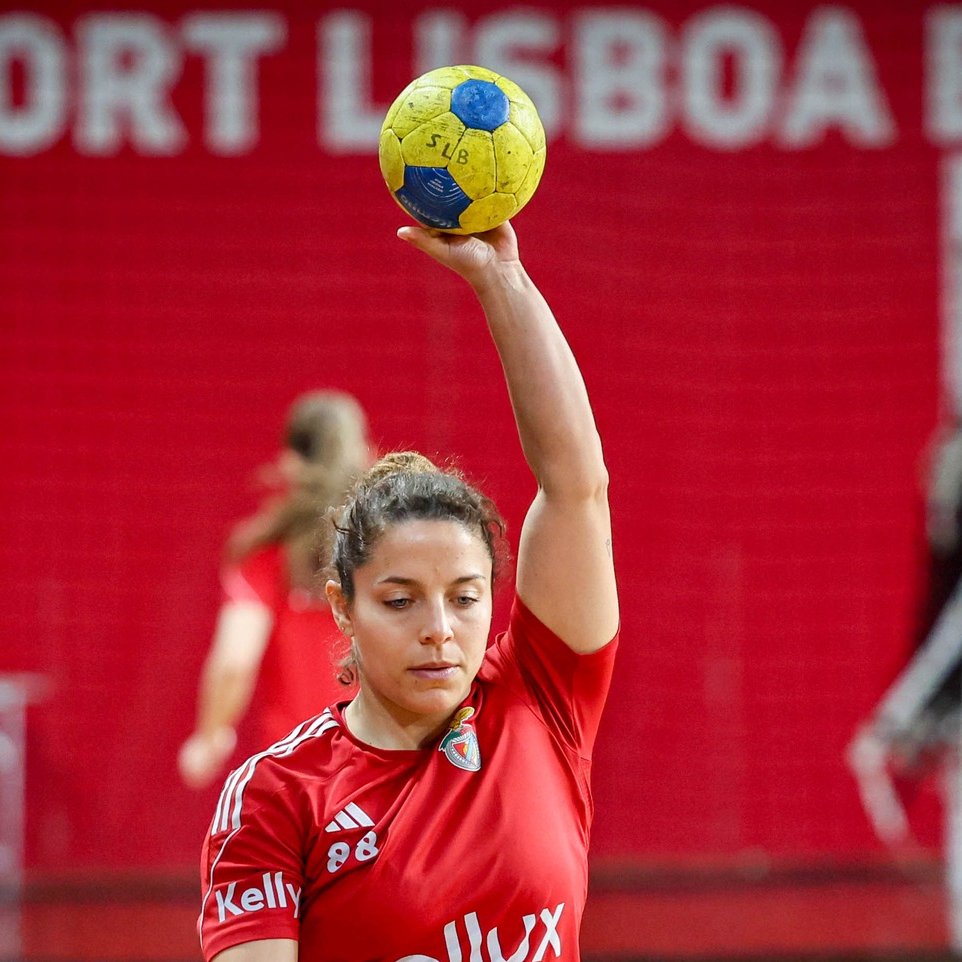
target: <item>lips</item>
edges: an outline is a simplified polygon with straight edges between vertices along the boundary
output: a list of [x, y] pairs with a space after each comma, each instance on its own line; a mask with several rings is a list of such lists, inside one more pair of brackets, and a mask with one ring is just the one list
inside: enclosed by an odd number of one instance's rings
[[434, 662], [412, 667], [409, 671], [418, 678], [429, 680], [443, 680], [452, 676], [457, 672], [458, 666], [452, 663], [440, 662]]

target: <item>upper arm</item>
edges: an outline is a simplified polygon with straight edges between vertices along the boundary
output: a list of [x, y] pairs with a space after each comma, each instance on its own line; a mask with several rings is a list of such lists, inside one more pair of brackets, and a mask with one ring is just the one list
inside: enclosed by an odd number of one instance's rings
[[606, 486], [594, 491], [581, 494], [553, 495], [540, 488], [526, 516], [521, 534], [517, 566], [517, 591], [525, 606], [571, 648], [583, 654], [599, 649], [612, 639], [618, 630], [619, 612], [612, 551], [610, 516]]
[[227, 949], [214, 956], [212, 962], [297, 962], [298, 954], [298, 942], [288, 939], [262, 939], [241, 944]]
[[[302, 835], [303, 814], [297, 793], [278, 789], [288, 775], [275, 769], [269, 750], [252, 756], [229, 776], [218, 801], [201, 857], [202, 898], [199, 925], [200, 942], [208, 958], [232, 948], [257, 942], [297, 942], [300, 931], [300, 901], [304, 889]], [[262, 956], [250, 956], [260, 962]]]

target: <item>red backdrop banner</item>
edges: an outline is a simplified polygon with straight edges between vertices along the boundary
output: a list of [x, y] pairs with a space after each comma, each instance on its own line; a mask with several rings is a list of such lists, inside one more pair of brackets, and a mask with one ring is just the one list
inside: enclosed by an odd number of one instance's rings
[[[0, 668], [44, 673], [50, 692], [29, 714], [27, 857], [32, 867], [185, 865], [194, 861], [216, 793], [192, 794], [176, 780], [175, 753], [192, 724], [197, 677], [217, 609], [217, 562], [229, 523], [254, 505], [254, 468], [275, 453], [283, 411], [299, 391], [324, 385], [353, 391], [368, 409], [378, 445], [454, 454], [503, 506], [515, 535], [532, 492], [481, 313], [461, 284], [394, 238], [405, 217], [386, 192], [376, 161], [377, 130], [386, 107], [412, 76], [445, 62], [480, 63], [514, 78], [537, 102], [550, 139], [543, 185], [516, 222], [529, 270], [549, 298], [583, 365], [610, 463], [624, 642], [595, 764], [595, 856], [638, 859], [860, 857], [876, 847], [842, 757], [847, 740], [909, 651], [921, 587], [920, 457], [953, 382], [940, 373], [953, 348], [953, 147], [962, 134], [962, 9], [893, 1], [826, 7], [808, 3], [511, 6], [499, 3], [376, 5], [151, 4], [121, 11], [104, 4], [39, 5], [0, 14], [0, 409], [3, 415]], [[938, 842], [933, 810], [915, 812], [924, 840]]]

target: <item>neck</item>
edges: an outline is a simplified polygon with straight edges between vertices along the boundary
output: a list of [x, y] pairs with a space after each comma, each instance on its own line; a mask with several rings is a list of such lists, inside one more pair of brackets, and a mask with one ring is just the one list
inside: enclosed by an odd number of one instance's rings
[[371, 747], [386, 750], [415, 750], [425, 748], [447, 729], [452, 713], [446, 713], [443, 717], [425, 716], [405, 711], [398, 706], [385, 704], [362, 687], [344, 711], [344, 719], [351, 733], [358, 739]]

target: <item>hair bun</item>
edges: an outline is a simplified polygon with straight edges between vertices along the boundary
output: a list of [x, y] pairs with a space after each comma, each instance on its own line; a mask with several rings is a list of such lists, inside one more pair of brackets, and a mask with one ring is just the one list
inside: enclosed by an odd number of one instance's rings
[[380, 458], [364, 475], [361, 481], [361, 486], [368, 487], [376, 484], [386, 477], [396, 474], [418, 474], [438, 472], [439, 468], [429, 459], [420, 453], [413, 451], [400, 451], [389, 453]]

